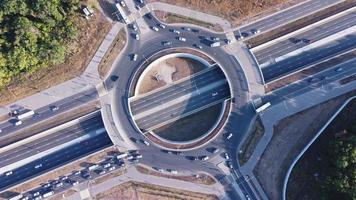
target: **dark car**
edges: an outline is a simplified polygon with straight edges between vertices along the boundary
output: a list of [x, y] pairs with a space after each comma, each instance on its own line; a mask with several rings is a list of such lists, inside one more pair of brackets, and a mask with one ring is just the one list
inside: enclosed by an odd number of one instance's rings
[[303, 37], [302, 41], [307, 44], [309, 44], [313, 41], [312, 40], [304, 38]]
[[289, 41], [295, 44], [296, 44], [302, 41], [300, 40], [302, 39], [294, 38], [289, 38]]

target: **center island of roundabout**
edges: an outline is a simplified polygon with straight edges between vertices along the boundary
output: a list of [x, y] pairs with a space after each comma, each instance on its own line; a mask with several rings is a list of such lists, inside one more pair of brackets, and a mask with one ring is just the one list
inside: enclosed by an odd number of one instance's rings
[[189, 150], [198, 148], [205, 145], [221, 133], [224, 126], [230, 113], [231, 107], [231, 95], [229, 81], [226, 76], [223, 69], [216, 61], [206, 54], [196, 50], [181, 47], [162, 50], [150, 56], [141, 63], [130, 80], [129, 86], [127, 108], [131, 119], [130, 120], [138, 133], [143, 135], [145, 140], [137, 141], [133, 137], [134, 142], [143, 142], [148, 141], [163, 149], [176, 150]]

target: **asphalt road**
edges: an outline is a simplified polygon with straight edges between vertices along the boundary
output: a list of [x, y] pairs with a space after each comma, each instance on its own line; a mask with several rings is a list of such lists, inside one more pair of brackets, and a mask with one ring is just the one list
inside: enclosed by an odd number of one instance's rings
[[[220, 102], [229, 98], [230, 96], [229, 88], [227, 83], [223, 84], [210, 90], [199, 94], [194, 96], [187, 100], [173, 105], [164, 109], [161, 109], [153, 114], [135, 120], [139, 128], [145, 131], [151, 130], [169, 122], [174, 121], [189, 114], [195, 113], [194, 111], [204, 107], [204, 106]], [[216, 97], [211, 94], [217, 92]]]
[[89, 102], [94, 100], [98, 98], [98, 94], [97, 93], [96, 88], [92, 88], [82, 92], [81, 92], [75, 95], [62, 99], [50, 105], [54, 105], [60, 108], [56, 111], [52, 111], [49, 106], [45, 106], [40, 108], [34, 111], [38, 113], [32, 117], [21, 120], [24, 122], [21, 125], [17, 126], [14, 125], [14, 119], [10, 119], [9, 121], [1, 123], [0, 125], [0, 129], [2, 130], [0, 134], [0, 138], [9, 134], [11, 134], [18, 130], [22, 129], [26, 127], [29, 127], [41, 121], [47, 120], [49, 118], [61, 113], [63, 113], [73, 108]]
[[73, 125], [49, 135], [41, 138], [29, 143], [17, 147], [8, 151], [0, 153], [0, 167], [2, 167], [21, 160], [34, 155], [41, 152], [48, 150], [57, 146], [71, 141], [86, 134], [90, 131], [99, 129], [104, 127], [103, 121], [102, 121], [100, 113], [98, 113], [89, 117], [84, 121], [77, 124]]
[[266, 83], [270, 82], [270, 81], [275, 79], [284, 75], [303, 68], [310, 64], [323, 60], [328, 57], [339, 53], [345, 50], [351, 49], [356, 47], [356, 33], [346, 36], [345, 37], [316, 48], [306, 51], [300, 54], [270, 65], [261, 69], [264, 76]]
[[288, 53], [308, 45], [308, 43], [301, 41], [294, 43], [290, 38], [301, 39], [307, 39], [313, 42], [317, 41], [321, 39], [337, 33], [350, 27], [356, 25], [356, 11], [329, 21], [325, 23], [321, 24], [306, 31], [298, 33], [299, 34], [294, 35], [289, 38], [275, 43], [267, 47], [253, 52], [259, 64], [261, 64], [284, 55]]
[[198, 75], [192, 78], [179, 83], [170, 85], [170, 86], [156, 92], [150, 94], [146, 96], [136, 98], [130, 102], [131, 111], [134, 116], [139, 113], [157, 106], [160, 104], [168, 102], [173, 100], [179, 97], [184, 95], [189, 94], [197, 88], [207, 85], [216, 81], [223, 80], [226, 78], [219, 68], [215, 68], [200, 75]]
[[[340, 2], [340, 0], [309, 0], [311, 1], [306, 1], [306, 2], [283, 11], [277, 13], [272, 15], [270, 15], [257, 21], [246, 25], [240, 28], [240, 31], [246, 34], [252, 35], [251, 34], [251, 29], [257, 29], [261, 31], [261, 32], [273, 29], [279, 26], [306, 15], [308, 15], [317, 10], [336, 2]], [[235, 35], [239, 35], [238, 31], [234, 31]]]
[[[0, 190], [3, 190], [16, 184], [24, 182], [24, 181], [44, 173], [64, 164], [77, 159], [86, 155], [93, 153], [98, 150], [108, 146], [113, 145], [109, 137], [106, 132], [101, 133], [101, 134], [83, 141], [79, 144], [75, 144], [64, 149], [53, 153], [47, 156], [41, 158], [14, 170], [12, 175], [8, 176], [2, 175], [0, 177]], [[35, 166], [38, 164], [42, 164], [42, 167], [36, 169]]]

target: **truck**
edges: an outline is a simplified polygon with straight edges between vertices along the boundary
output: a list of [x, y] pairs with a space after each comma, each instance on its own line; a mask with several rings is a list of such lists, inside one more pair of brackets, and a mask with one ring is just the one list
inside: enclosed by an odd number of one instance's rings
[[41, 196], [44, 198], [50, 197], [50, 196], [54, 195], [54, 191], [49, 191], [45, 193]]
[[222, 44], [218, 41], [216, 42], [212, 42], [210, 45], [210, 47], [218, 47]]
[[90, 171], [91, 171], [99, 167], [99, 165], [95, 164], [94, 164], [88, 167], [89, 172]]
[[126, 153], [120, 153], [115, 157], [118, 159], [122, 159], [127, 157], [129, 155]]
[[266, 103], [260, 107], [256, 109], [256, 112], [259, 113], [263, 111], [269, 107], [270, 105], [271, 107], [271, 103], [269, 102]]
[[[123, 20], [127, 25], [129, 22], [128, 18], [125, 16], [125, 12], [122, 8], [120, 4], [121, 3], [116, 3], [115, 5]], [[117, 16], [119, 20], [119, 16], [117, 14]]]
[[21, 114], [17, 115], [17, 117], [15, 117], [19, 120], [33, 116], [35, 113], [33, 110], [28, 110], [30, 111], [27, 111]]

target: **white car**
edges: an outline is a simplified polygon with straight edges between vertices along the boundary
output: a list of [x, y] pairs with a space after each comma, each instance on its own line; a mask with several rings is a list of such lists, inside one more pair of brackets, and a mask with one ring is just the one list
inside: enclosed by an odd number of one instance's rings
[[213, 97], [218, 95], [218, 92], [213, 92], [212, 95]]
[[178, 37], [178, 40], [185, 42], [186, 40], [186, 38], [182, 37]]
[[123, 7], [127, 6], [126, 5], [124, 1], [120, 1], [121, 6]]
[[229, 133], [227, 137], [225, 138], [229, 140], [233, 135], [232, 133]]
[[145, 140], [143, 140], [143, 143], [147, 146], [149, 146], [151, 144]]
[[202, 156], [201, 159], [203, 161], [205, 161], [209, 159], [209, 157], [207, 156]]
[[225, 159], [228, 160], [229, 158], [228, 154], [226, 152], [223, 154]]
[[180, 31], [173, 29], [172, 32], [176, 34], [180, 34]]
[[166, 27], [166, 26], [162, 24], [158, 24], [159, 27], [163, 29], [167, 28]]
[[138, 34], [135, 34], [135, 39], [137, 40], [141, 39], [140, 38]]
[[13, 174], [13, 172], [11, 171], [7, 171], [6, 173], [5, 171], [5, 176], [9, 176]]
[[160, 30], [156, 27], [154, 26], [150, 27], [153, 28], [151, 29], [157, 32]]
[[132, 61], [136, 61], [138, 56], [137, 54], [132, 54]]
[[177, 170], [170, 169], [166, 170], [173, 174], [178, 174]]
[[37, 166], [36, 164], [34, 168], [37, 169], [42, 167], [42, 164], [37, 164]]

